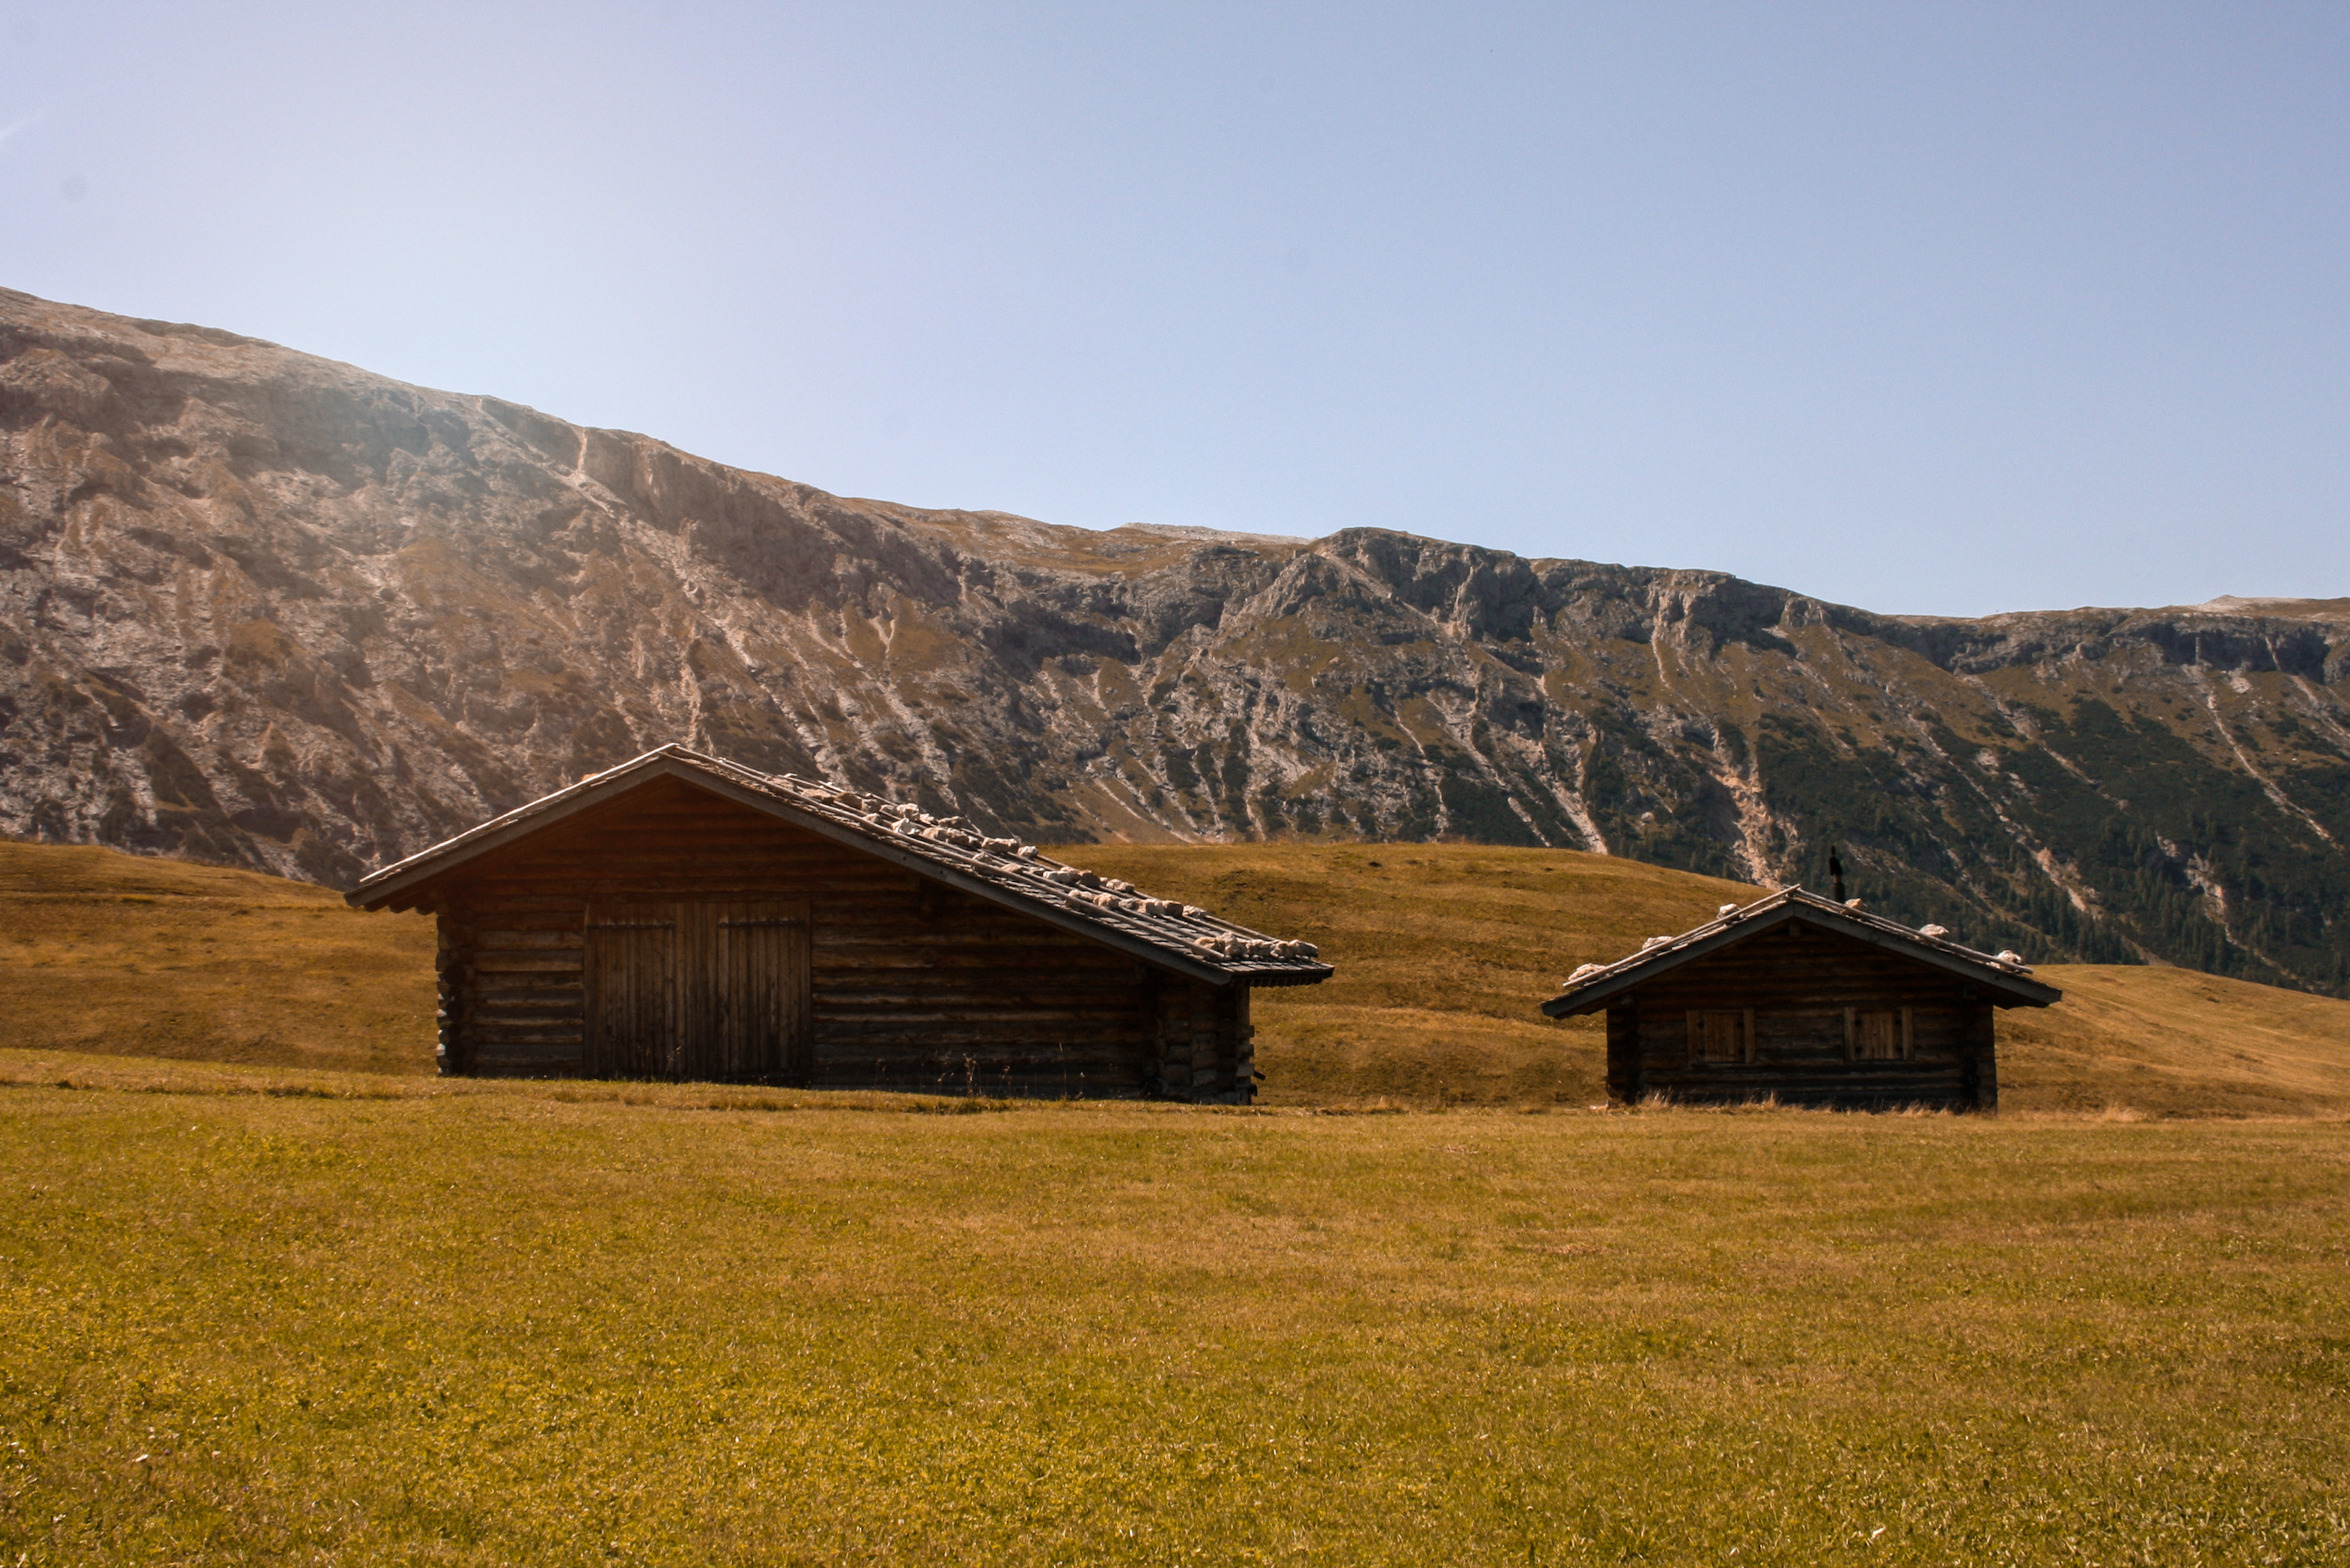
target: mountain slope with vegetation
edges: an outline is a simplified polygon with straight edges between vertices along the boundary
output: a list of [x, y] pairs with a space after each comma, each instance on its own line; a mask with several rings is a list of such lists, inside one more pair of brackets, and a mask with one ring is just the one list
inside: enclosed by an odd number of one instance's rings
[[2041, 612], [1966, 621], [1881, 616], [1716, 574], [1537, 559], [1363, 528], [1313, 541], [1139, 527], [1094, 534], [990, 513], [917, 512], [722, 466], [638, 435], [578, 427], [493, 398], [432, 392], [214, 329], [130, 319], [0, 293], [0, 831], [56, 842], [106, 844], [338, 883], [578, 776], [675, 739], [769, 770], [827, 775], [1035, 840], [1443, 840], [1586, 849], [1745, 882], [1821, 881], [1833, 847], [1877, 909], [2048, 960], [2161, 962], [2350, 996], [2350, 603], [2221, 601], [2184, 609]]

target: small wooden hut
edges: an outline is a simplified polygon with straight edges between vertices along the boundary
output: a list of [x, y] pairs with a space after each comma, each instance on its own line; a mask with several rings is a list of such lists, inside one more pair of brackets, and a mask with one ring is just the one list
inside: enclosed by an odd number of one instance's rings
[[443, 1074], [723, 1081], [1045, 1096], [1135, 1096], [1245, 1104], [1255, 1083], [1248, 1001], [1253, 986], [1316, 984], [1333, 972], [1308, 944], [1277, 940], [1054, 860], [1034, 848], [882, 797], [787, 775], [768, 775], [672, 744], [593, 776], [367, 877], [348, 897], [359, 909], [431, 911], [439, 922], [440, 1062]]
[[1655, 1096], [1679, 1102], [1735, 1103], [1774, 1097], [1781, 1103], [1856, 1108], [1910, 1106], [1990, 1110], [1997, 1105], [1995, 1014], [1998, 1009], [2052, 1005], [2062, 992], [2035, 980], [2015, 953], [1984, 954], [1957, 944], [1938, 926], [1917, 929], [1796, 888], [1786, 888], [1742, 908], [1725, 905], [1719, 919], [1678, 936], [1652, 938], [1641, 951], [1611, 965], [1584, 965], [1541, 1010], [1553, 1019], [1606, 1012], [1608, 1094], [1618, 1104]]

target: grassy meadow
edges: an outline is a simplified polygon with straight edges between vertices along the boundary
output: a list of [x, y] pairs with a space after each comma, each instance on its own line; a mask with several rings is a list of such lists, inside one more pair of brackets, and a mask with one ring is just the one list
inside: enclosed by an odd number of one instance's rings
[[250, 872], [146, 857], [95, 847], [0, 843], [0, 1016], [8, 1022], [0, 1044], [148, 1056], [417, 1074], [433, 1072], [434, 928], [426, 918], [361, 916], [331, 889]]
[[[1620, 960], [1649, 935], [1679, 932], [1713, 916], [1721, 903], [1761, 898], [1761, 889], [1617, 858], [1568, 852], [1443, 845], [1079, 846], [1060, 852], [1072, 860], [1277, 934], [1315, 941], [1339, 973], [1318, 988], [1257, 992], [1253, 1003], [1265, 1103], [1303, 1105], [1389, 1096], [1402, 1102], [1593, 1104], [1604, 1099], [1604, 1022], [1595, 1017], [1554, 1023], [1534, 1011], [1579, 963]], [[2037, 976], [2067, 992], [2058, 1007], [1999, 1014], [2002, 1107], [2157, 1116], [2350, 1116], [2350, 1002], [2178, 970], [2140, 966], [2044, 965]]]
[[999, 1105], [701, 1088], [463, 1083], [11, 1051], [0, 1063], [0, 1563], [2328, 1563], [2350, 1557], [2350, 1130], [2332, 1122], [1856, 1116], [1773, 1111], [1347, 1115], [1108, 1105]]
[[1599, 1037], [1532, 1015], [1561, 975], [1753, 890], [1601, 857], [1456, 846], [1087, 847], [1072, 858], [1323, 947], [1339, 980], [1258, 1000], [1271, 1104], [1250, 1109], [1004, 1102], [675, 1085], [447, 1081], [431, 1077], [430, 922], [352, 913], [317, 888], [78, 848], [0, 848], [0, 1568], [170, 1563], [2333, 1563], [2350, 1556], [2350, 1004], [2160, 969], [2048, 969], [2067, 1003], [2004, 1020], [2001, 1117], [1648, 1109], [1598, 1113]]
[[[1604, 1032], [1596, 1018], [1553, 1023], [1535, 1010], [1577, 964], [1621, 958], [1648, 935], [1681, 930], [1758, 889], [1603, 856], [1452, 845], [1138, 846], [1095, 845], [1064, 850], [1069, 859], [1274, 932], [1315, 941], [1339, 971], [1322, 987], [1257, 992], [1258, 1056], [1265, 1104], [1594, 1104], [1603, 1098]], [[46, 1049], [418, 1075], [432, 1072], [432, 925], [421, 916], [355, 913], [328, 890], [249, 873], [79, 848], [0, 843], [0, 1011], [12, 1022], [6, 1044]], [[2176, 970], [2117, 966], [2044, 966], [2040, 974], [2068, 992], [2059, 1008], [2001, 1014], [2002, 1105], [2012, 1110], [2121, 1111], [2147, 1116], [2350, 1116], [2350, 1003]]]

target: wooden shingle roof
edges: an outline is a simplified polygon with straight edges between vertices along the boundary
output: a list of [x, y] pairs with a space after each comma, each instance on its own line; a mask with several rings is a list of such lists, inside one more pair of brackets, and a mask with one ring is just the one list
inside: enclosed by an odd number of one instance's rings
[[1651, 938], [1640, 951], [1609, 965], [1586, 965], [1565, 981], [1559, 994], [1541, 1005], [1545, 1015], [1557, 1019], [1599, 1010], [1623, 992], [1669, 970], [1779, 925], [1799, 920], [1887, 950], [1982, 984], [1995, 1006], [2047, 1006], [2062, 999], [2062, 991], [2029, 978], [2032, 971], [2014, 953], [1985, 954], [1950, 940], [1937, 928], [1913, 929], [1851, 905], [1841, 904], [1797, 888], [1788, 888], [1745, 906], [1728, 907], [1714, 919], [1677, 936]]
[[660, 778], [672, 777], [1002, 906], [1015, 908], [1166, 967], [1217, 984], [1296, 985], [1317, 983], [1334, 972], [1311, 944], [1278, 939], [1217, 918], [1201, 908], [1149, 896], [1126, 883], [1064, 864], [1014, 839], [983, 836], [957, 817], [938, 818], [902, 803], [793, 774], [771, 775], [672, 743], [588, 777], [367, 876], [346, 896], [349, 904], [368, 909], [419, 909], [432, 898], [431, 883], [463, 865]]

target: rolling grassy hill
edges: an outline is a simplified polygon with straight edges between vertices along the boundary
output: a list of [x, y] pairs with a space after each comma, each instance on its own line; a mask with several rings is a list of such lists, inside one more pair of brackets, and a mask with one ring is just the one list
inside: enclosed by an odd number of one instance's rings
[[433, 925], [421, 916], [360, 916], [327, 888], [255, 873], [129, 855], [104, 848], [0, 843], [0, 1015], [8, 1020], [0, 1044], [37, 1049], [429, 1075], [433, 1069]]
[[[1685, 929], [1755, 888], [1622, 859], [1572, 852], [1453, 845], [1096, 846], [1066, 849], [1069, 859], [1274, 932], [1315, 941], [1339, 971], [1321, 988], [1259, 992], [1255, 1009], [1266, 1103], [1297, 1105], [1389, 1097], [1407, 1102], [1595, 1104], [1604, 1097], [1599, 1021], [1546, 1022], [1534, 1010], [1577, 963], [1622, 957], [1648, 935]], [[432, 1069], [432, 925], [421, 917], [356, 914], [328, 889], [260, 875], [89, 848], [0, 844], [0, 1002], [16, 1047], [421, 1075]], [[2003, 1105], [2009, 1109], [2128, 1110], [2153, 1116], [2350, 1113], [2350, 1003], [2174, 969], [2058, 965], [2039, 971], [2068, 994], [2058, 1009], [2002, 1015]]]
[[[0, 1563], [637, 1563], [1697, 1562], [2334, 1562], [2350, 1546], [2336, 1455], [2348, 1434], [2340, 1127], [2315, 1122], [1673, 1114], [1340, 1116], [1150, 1105], [1047, 1105], [706, 1086], [429, 1081], [430, 923], [350, 912], [317, 888], [104, 851], [0, 844]], [[1278, 1099], [1402, 1095], [1579, 1104], [1597, 1075], [1597, 1038], [1524, 1013], [1566, 967], [1701, 917], [1741, 888], [1618, 860], [1479, 847], [1089, 849], [1086, 861], [1325, 944], [1339, 981], [1261, 999], [1260, 1036]], [[2058, 969], [2067, 1004], [2012, 1033], [2011, 1106], [2339, 1114], [2350, 1005], [2172, 971]]]
[[[1604, 1023], [1595, 1018], [1551, 1023], [1534, 1011], [1577, 964], [1626, 957], [1648, 935], [1678, 932], [1713, 916], [1721, 903], [1760, 897], [1754, 887], [1585, 853], [1452, 845], [1081, 846], [1055, 853], [1164, 897], [1180, 897], [1278, 935], [1316, 942], [1339, 974], [1317, 989], [1260, 992], [1253, 1002], [1265, 1100], [1276, 1104], [1352, 1097], [1595, 1103], [1603, 1099]], [[2295, 1115], [2350, 1113], [2350, 1002], [2175, 969], [2129, 965], [2042, 965], [2037, 975], [2067, 993], [2057, 1008], [2000, 1014], [2002, 1107], [2012, 1110], [2129, 1110], [2148, 1115]]]

